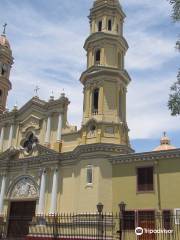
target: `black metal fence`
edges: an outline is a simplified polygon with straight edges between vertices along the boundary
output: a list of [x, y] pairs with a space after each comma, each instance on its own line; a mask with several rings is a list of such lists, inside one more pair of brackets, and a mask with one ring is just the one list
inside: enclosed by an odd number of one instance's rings
[[[51, 240], [56, 239], [65, 240], [69, 239], [84, 240], [92, 240], [96, 239], [101, 240], [173, 240], [180, 240], [180, 220], [179, 216], [172, 215], [171, 213], [167, 214], [156, 214], [152, 211], [146, 212], [141, 211], [137, 212], [133, 211], [125, 211], [117, 214], [105, 213], [101, 211], [93, 214], [89, 213], [75, 214], [40, 215], [33, 217], [32, 221], [27, 223], [27, 218], [25, 219], [14, 217], [14, 223], [9, 228], [8, 218], [4, 217], [0, 218], [0, 239], [18, 239], [29, 240], [40, 239], [38, 240], [46, 239]], [[26, 227], [22, 225], [26, 223]]]

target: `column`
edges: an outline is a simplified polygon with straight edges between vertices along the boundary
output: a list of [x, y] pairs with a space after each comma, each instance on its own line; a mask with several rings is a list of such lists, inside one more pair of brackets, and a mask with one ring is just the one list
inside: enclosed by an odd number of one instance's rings
[[104, 90], [102, 85], [99, 89], [99, 114], [101, 114], [102, 116], [103, 112], [104, 98]]
[[45, 144], [50, 144], [51, 129], [51, 116], [49, 116], [47, 120], [47, 125], [45, 139]]
[[58, 123], [57, 136], [57, 142], [61, 142], [62, 138], [62, 113], [59, 114]]
[[4, 127], [1, 128], [0, 142], [0, 152], [3, 151], [3, 147], [4, 133]]
[[12, 147], [13, 136], [14, 126], [15, 125], [11, 124], [9, 133], [9, 137], [8, 148]]
[[39, 215], [43, 215], [44, 214], [45, 202], [45, 197], [46, 181], [46, 170], [43, 170], [41, 177], [40, 190], [39, 202], [38, 213]]
[[51, 214], [55, 214], [57, 211], [57, 203], [58, 187], [58, 168], [56, 168], [54, 169], [53, 178], [52, 192], [51, 195], [51, 203], [50, 212]]
[[6, 175], [3, 175], [1, 187], [0, 198], [0, 215], [4, 214], [3, 213], [4, 199], [5, 192], [6, 180]]

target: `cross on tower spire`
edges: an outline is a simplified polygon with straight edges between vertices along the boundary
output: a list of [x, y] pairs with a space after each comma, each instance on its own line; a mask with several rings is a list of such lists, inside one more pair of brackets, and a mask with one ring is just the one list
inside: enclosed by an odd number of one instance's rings
[[3, 35], [6, 35], [6, 30], [7, 24], [6, 22], [3, 26]]
[[35, 97], [38, 97], [38, 92], [40, 89], [37, 85], [34, 90], [35, 94]]

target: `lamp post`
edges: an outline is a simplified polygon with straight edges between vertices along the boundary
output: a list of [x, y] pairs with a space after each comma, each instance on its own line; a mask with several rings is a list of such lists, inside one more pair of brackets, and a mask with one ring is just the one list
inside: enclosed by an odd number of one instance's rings
[[103, 239], [103, 213], [102, 215], [104, 205], [102, 203], [98, 203], [97, 205], [98, 215], [98, 239]]
[[124, 224], [124, 214], [126, 206], [126, 204], [122, 201], [119, 205], [119, 211], [120, 209], [119, 214], [119, 227], [120, 231], [119, 229], [120, 236], [120, 240], [123, 240], [123, 236]]

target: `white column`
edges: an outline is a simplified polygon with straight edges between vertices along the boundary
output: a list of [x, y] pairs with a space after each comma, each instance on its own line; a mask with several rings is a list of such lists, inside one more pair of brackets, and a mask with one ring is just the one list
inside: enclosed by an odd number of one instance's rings
[[61, 142], [62, 138], [62, 114], [61, 113], [59, 114], [58, 123], [57, 136], [57, 142]]
[[4, 150], [3, 149], [4, 133], [4, 127], [1, 128], [0, 142], [0, 151]]
[[58, 186], [58, 168], [56, 168], [55, 170], [54, 168], [53, 181], [52, 189], [51, 198], [51, 203], [50, 212], [51, 214], [55, 214], [57, 211], [57, 202]]
[[5, 192], [6, 180], [6, 175], [3, 175], [1, 187], [0, 198], [0, 215], [4, 214], [3, 213], [4, 199]]
[[39, 215], [43, 215], [44, 214], [45, 202], [45, 197], [46, 181], [46, 170], [43, 170], [41, 177], [40, 190], [39, 202], [38, 213]]
[[47, 120], [47, 125], [45, 139], [45, 144], [49, 144], [50, 143], [51, 129], [51, 116], [49, 116]]
[[10, 127], [9, 136], [8, 147], [9, 149], [12, 145], [13, 136], [14, 126], [12, 123]]

